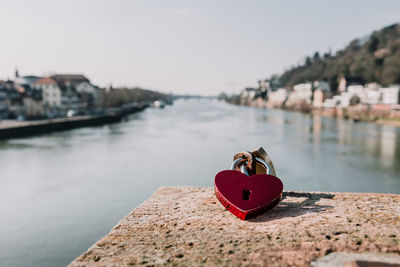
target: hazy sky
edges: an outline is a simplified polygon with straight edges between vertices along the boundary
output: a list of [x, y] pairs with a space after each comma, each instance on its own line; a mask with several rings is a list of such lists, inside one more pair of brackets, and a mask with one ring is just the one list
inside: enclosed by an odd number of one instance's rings
[[258, 80], [279, 72], [302, 61], [306, 55], [311, 55], [317, 50], [324, 54], [330, 48], [334, 51], [342, 48], [351, 40], [393, 23], [400, 21], [400, 1], [338, 1], [298, 1], [206, 0], [158, 1], [108, 0], [65, 0], [61, 1], [53, 0], [0, 0], [0, 79], [13, 78], [16, 65], [22, 75], [31, 74], [45, 75], [51, 72], [84, 73], [97, 85], [105, 86], [111, 83], [115, 86], [138, 86], [167, 92], [210, 95], [222, 92], [237, 92], [245, 86], [255, 86]]

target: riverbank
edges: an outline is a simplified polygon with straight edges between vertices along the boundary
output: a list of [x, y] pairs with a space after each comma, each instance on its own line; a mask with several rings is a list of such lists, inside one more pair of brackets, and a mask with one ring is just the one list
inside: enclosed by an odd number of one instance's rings
[[35, 135], [57, 131], [63, 131], [81, 127], [93, 126], [119, 122], [126, 116], [135, 112], [141, 111], [148, 107], [147, 103], [146, 105], [132, 105], [121, 108], [109, 109], [106, 114], [100, 115], [77, 116], [69, 118], [59, 118], [43, 120], [31, 121], [4, 120], [0, 121], [0, 140], [5, 139]]
[[358, 193], [284, 192], [284, 199], [274, 209], [248, 221], [242, 221], [231, 214], [218, 202], [212, 187], [186, 187], [162, 187], [147, 200], [119, 222], [109, 233], [71, 263], [70, 266], [149, 265], [202, 265], [211, 266], [230, 265], [307, 266], [331, 253], [346, 252], [362, 257], [366, 253], [378, 253], [384, 259], [400, 253], [400, 237], [398, 231], [400, 227], [399, 212], [400, 195], [392, 194]]
[[400, 127], [400, 109], [392, 110], [384, 105], [377, 105], [374, 107], [370, 107], [361, 104], [353, 106], [349, 106], [348, 108], [316, 108], [311, 105], [304, 102], [301, 102], [288, 106], [283, 103], [274, 104], [267, 102], [260, 98], [253, 100], [243, 99], [238, 102], [226, 100], [228, 103], [236, 105], [268, 109], [279, 109], [306, 113], [328, 117], [335, 117], [347, 119], [357, 122], [361, 121], [365, 122], [369, 122], [398, 127]]

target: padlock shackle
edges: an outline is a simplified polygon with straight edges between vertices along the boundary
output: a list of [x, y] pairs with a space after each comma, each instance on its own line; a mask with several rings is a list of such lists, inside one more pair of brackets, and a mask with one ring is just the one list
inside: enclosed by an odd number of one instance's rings
[[[256, 162], [258, 162], [262, 164], [266, 169], [266, 174], [270, 175], [271, 173], [271, 169], [269, 165], [263, 160], [257, 157], [255, 157]], [[248, 161], [242, 158], [239, 158], [232, 162], [231, 169], [234, 171], [238, 163], [243, 161], [244, 162], [245, 162], [247, 166], [248, 162]], [[240, 167], [242, 173], [246, 174], [248, 177], [249, 175], [243, 163]]]
[[245, 166], [245, 164], [242, 164], [240, 167], [241, 172], [248, 176], [249, 176], [249, 174]]

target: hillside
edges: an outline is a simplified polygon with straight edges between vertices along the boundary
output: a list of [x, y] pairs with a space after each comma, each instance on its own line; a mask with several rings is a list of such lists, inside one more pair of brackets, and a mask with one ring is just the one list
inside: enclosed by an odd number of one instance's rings
[[138, 88], [115, 88], [110, 91], [104, 94], [104, 102], [107, 107], [115, 107], [130, 103], [151, 102], [157, 100], [161, 100], [167, 103], [171, 103], [172, 99], [170, 95], [165, 94], [158, 92], [150, 90]]
[[356, 39], [350, 42], [344, 49], [339, 51], [334, 55], [327, 53], [321, 55], [317, 52], [311, 57], [307, 57], [303, 65], [290, 68], [278, 77], [282, 86], [292, 86], [297, 83], [303, 82], [309, 80], [325, 80], [329, 82], [332, 89], [336, 91], [338, 83], [338, 78], [343, 74], [348, 81], [356, 81], [362, 83], [373, 82], [377, 82], [385, 86], [395, 83], [400, 83], [400, 24], [394, 24], [374, 32], [364, 40]]

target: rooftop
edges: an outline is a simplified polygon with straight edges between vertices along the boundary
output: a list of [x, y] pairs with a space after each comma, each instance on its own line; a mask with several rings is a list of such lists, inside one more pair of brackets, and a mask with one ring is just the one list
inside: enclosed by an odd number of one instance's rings
[[81, 74], [55, 74], [57, 75], [53, 75], [50, 77], [57, 81], [70, 82], [87, 82], [90, 80], [83, 75]]
[[38, 80], [33, 83], [35, 84], [57, 84], [56, 81], [51, 78], [47, 77], [39, 79]]

